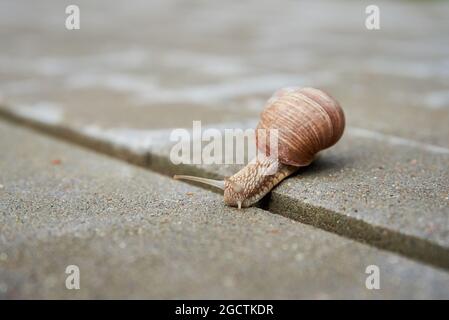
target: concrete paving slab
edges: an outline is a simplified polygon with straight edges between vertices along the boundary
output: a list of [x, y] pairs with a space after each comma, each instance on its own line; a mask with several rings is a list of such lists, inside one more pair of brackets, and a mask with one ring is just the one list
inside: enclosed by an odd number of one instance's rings
[[[449, 6], [446, 2], [377, 2], [382, 11], [382, 30], [368, 32], [364, 27], [364, 9], [370, 2], [317, 1], [306, 3], [287, 2], [279, 7], [263, 1], [195, 5], [187, 2], [136, 2], [133, 7], [125, 8], [119, 3], [81, 1], [82, 28], [76, 32], [64, 29], [65, 6], [58, 1], [41, 1], [38, 8], [17, 1], [5, 1], [0, 4], [0, 35], [3, 44], [0, 56], [0, 114], [16, 121], [21, 121], [50, 133], [167, 174], [184, 173], [218, 177], [234, 174], [239, 166], [175, 166], [168, 160], [170, 131], [176, 127], [191, 127], [193, 120], [202, 120], [203, 124], [218, 128], [254, 128], [255, 118], [272, 92], [285, 85], [311, 85], [324, 88], [338, 98], [346, 112], [348, 127], [343, 140], [312, 166], [286, 182], [274, 191], [266, 207], [271, 211], [445, 268], [449, 268], [448, 175], [449, 134], [448, 63], [449, 45], [440, 39], [449, 29], [447, 17]], [[108, 19], [103, 18], [107, 6]]]
[[[127, 128], [139, 129], [177, 127], [190, 127], [192, 120], [202, 120], [205, 125], [217, 122], [238, 121], [257, 116], [267, 98], [280, 87], [295, 85], [320, 87], [332, 93], [345, 108], [349, 125], [449, 148], [449, 83], [448, 62], [449, 46], [440, 36], [449, 33], [449, 4], [442, 2], [433, 3], [377, 1], [382, 14], [381, 30], [368, 31], [365, 26], [365, 9], [370, 1], [361, 1], [356, 4], [343, 1], [286, 2], [275, 6], [269, 1], [258, 1], [197, 4], [183, 1], [138, 1], [127, 9], [119, 3], [79, 1], [83, 24], [80, 30], [71, 31], [64, 29], [65, 3], [54, 0], [40, 1], [39, 8], [15, 1], [3, 1], [0, 15], [3, 49], [0, 55], [0, 91], [10, 107], [32, 107], [51, 102], [58, 110], [62, 121], [87, 126], [94, 124], [110, 129]], [[407, 21], [406, 26], [399, 21]]]
[[[266, 209], [333, 232], [353, 238], [445, 268], [449, 268], [449, 174], [449, 149], [389, 135], [381, 134], [360, 128], [349, 128], [339, 143], [331, 149], [324, 151], [315, 163], [281, 184], [263, 204]], [[98, 126], [68, 130], [65, 126], [43, 124], [41, 120], [24, 113], [18, 117], [10, 113], [10, 119], [24, 121], [30, 125], [104, 152], [169, 175], [178, 174], [191, 174], [215, 178], [221, 178], [232, 175], [240, 169], [242, 165], [216, 165], [174, 164], [170, 159], [170, 153], [175, 142], [170, 141], [171, 130], [106, 129]], [[221, 130], [229, 128], [255, 128], [257, 120], [236, 123], [223, 123], [212, 127]]]
[[[0, 193], [0, 298], [275, 298], [449, 298], [449, 273], [297, 222], [256, 208], [240, 211], [222, 206], [220, 196], [125, 163], [1, 122], [0, 135], [9, 139], [0, 139], [1, 159], [0, 182], [3, 186]], [[380, 290], [368, 290], [365, 285], [366, 277], [365, 270], [368, 265], [377, 265], [380, 269]], [[65, 289], [67, 265], [77, 265], [80, 270], [80, 290]]]
[[288, 212], [290, 217], [347, 236], [364, 241], [379, 247], [395, 251], [445, 267], [449, 267], [449, 155], [421, 150], [417, 147], [393, 145], [348, 136], [342, 142], [326, 152], [313, 164], [282, 184], [274, 190], [270, 199], [268, 209], [274, 212]]

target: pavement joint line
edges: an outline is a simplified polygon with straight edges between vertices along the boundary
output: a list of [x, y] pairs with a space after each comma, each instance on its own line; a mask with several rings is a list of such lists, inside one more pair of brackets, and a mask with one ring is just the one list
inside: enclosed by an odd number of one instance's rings
[[[440, 268], [449, 272], [448, 250], [442, 246], [428, 240], [414, 236], [415, 235], [406, 234], [342, 214], [338, 212], [325, 208], [298, 201], [293, 201], [284, 195], [275, 191], [272, 192], [270, 201], [267, 201], [269, 207], [263, 208], [272, 213], [281, 215], [302, 223], [307, 224], [332, 233], [381, 249], [397, 253], [406, 257], [426, 263]], [[346, 228], [340, 225], [351, 226]], [[285, 210], [286, 205], [290, 210]]]
[[[313, 226], [368, 245], [399, 254], [403, 256], [449, 271], [449, 254], [448, 249], [430, 241], [362, 221], [329, 209], [295, 200], [288, 199], [274, 190], [256, 206], [261, 209], [289, 218], [296, 221]], [[223, 177], [216, 173], [199, 168], [192, 165], [173, 165], [166, 157], [150, 153], [138, 154], [124, 147], [113, 146], [107, 142], [84, 134], [76, 130], [56, 124], [49, 125], [30, 118], [26, 118], [15, 113], [11, 110], [0, 106], [0, 115], [4, 120], [24, 126], [59, 139], [85, 147], [92, 151], [102, 153], [110, 156], [170, 177], [174, 174], [180, 174], [201, 175], [208, 178], [222, 179]], [[192, 183], [205, 189], [218, 193], [216, 189], [198, 184]], [[279, 206], [284, 201], [288, 202], [289, 210], [285, 210], [285, 205]], [[342, 223], [346, 225], [350, 223], [350, 228], [337, 226]], [[418, 143], [421, 147], [426, 146], [437, 147], [430, 145]], [[390, 237], [388, 242], [379, 240]]]

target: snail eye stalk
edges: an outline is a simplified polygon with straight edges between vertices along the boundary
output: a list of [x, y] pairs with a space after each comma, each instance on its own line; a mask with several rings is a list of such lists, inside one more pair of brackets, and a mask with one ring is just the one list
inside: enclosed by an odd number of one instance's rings
[[197, 182], [216, 187], [222, 190], [224, 190], [225, 187], [224, 182], [223, 180], [216, 180], [199, 177], [183, 175], [174, 175], [173, 179], [174, 178], [176, 180], [184, 180]]

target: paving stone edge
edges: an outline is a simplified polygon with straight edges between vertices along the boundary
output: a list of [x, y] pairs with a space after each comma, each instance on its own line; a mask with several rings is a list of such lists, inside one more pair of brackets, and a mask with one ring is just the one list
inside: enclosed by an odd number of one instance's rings
[[[382, 249], [394, 252], [422, 262], [449, 271], [449, 253], [448, 249], [433, 242], [407, 234], [369, 223], [348, 216], [343, 213], [300, 201], [274, 191], [257, 206], [260, 208], [333, 233]], [[125, 161], [132, 164], [147, 168], [168, 176], [175, 174], [184, 174], [199, 175], [211, 178], [224, 178], [218, 174], [193, 165], [173, 165], [168, 158], [153, 153], [138, 154], [127, 148], [114, 146], [109, 143], [85, 134], [76, 130], [56, 124], [46, 124], [33, 119], [20, 116], [4, 106], [0, 105], [0, 115], [4, 120], [28, 127], [56, 138], [68, 141], [90, 149]], [[197, 185], [215, 192], [216, 190], [201, 185]]]

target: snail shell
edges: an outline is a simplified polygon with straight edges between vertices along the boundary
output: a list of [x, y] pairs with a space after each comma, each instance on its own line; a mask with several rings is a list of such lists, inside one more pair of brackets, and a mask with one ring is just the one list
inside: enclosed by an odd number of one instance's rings
[[[345, 119], [343, 111], [338, 102], [329, 95], [320, 90], [312, 88], [286, 88], [278, 91], [274, 95], [268, 102], [261, 116], [257, 129], [266, 129], [268, 132], [272, 129], [277, 129], [279, 134], [278, 139], [278, 159], [280, 163], [295, 166], [306, 166], [310, 164], [318, 152], [327, 148], [333, 145], [339, 140], [343, 133], [345, 125]], [[268, 139], [259, 139], [259, 130], [256, 130], [256, 139], [258, 149], [267, 155], [270, 148]]]
[[[256, 130], [256, 137], [257, 149], [262, 152], [246, 166], [234, 175], [222, 181], [189, 176], [175, 176], [175, 179], [189, 180], [208, 184], [224, 190], [224, 201], [228, 205], [240, 208], [250, 206], [258, 201], [268, 193], [274, 187], [285, 178], [297, 171], [299, 167], [309, 165], [318, 152], [333, 145], [341, 138], [345, 125], [345, 119], [343, 111], [338, 102], [329, 95], [319, 89], [291, 87], [278, 90], [267, 103], [261, 115], [257, 129], [265, 129], [266, 136], [261, 137], [260, 130]], [[270, 155], [270, 145], [266, 138], [274, 128], [278, 131], [277, 159]], [[271, 167], [277, 169], [272, 175]]]

